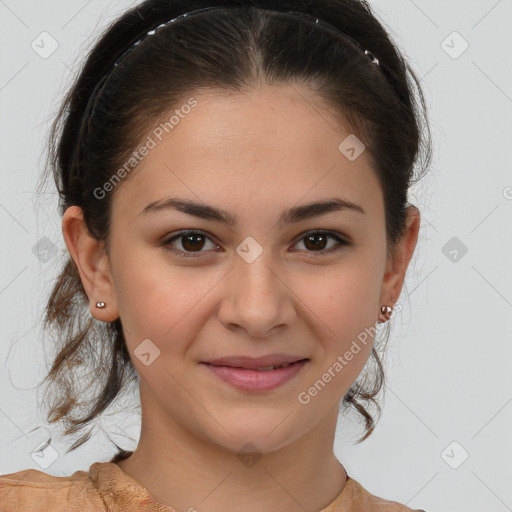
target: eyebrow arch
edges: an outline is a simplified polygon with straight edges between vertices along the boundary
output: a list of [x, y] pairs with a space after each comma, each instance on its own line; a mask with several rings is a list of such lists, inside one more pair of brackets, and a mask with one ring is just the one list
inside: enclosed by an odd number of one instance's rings
[[[186, 199], [171, 197], [164, 199], [155, 201], [147, 205], [138, 215], [148, 215], [156, 213], [163, 210], [177, 210], [190, 215], [206, 220], [220, 222], [228, 226], [232, 227], [236, 226], [238, 220], [237, 216], [226, 211], [212, 206]], [[282, 226], [289, 224], [295, 223], [336, 211], [348, 210], [366, 214], [362, 206], [347, 199], [335, 197], [321, 201], [293, 207], [281, 213], [278, 224]]]

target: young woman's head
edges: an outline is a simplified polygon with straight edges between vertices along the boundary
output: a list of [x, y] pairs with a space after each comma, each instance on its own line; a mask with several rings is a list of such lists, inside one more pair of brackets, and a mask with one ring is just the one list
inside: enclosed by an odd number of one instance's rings
[[[61, 393], [51, 412], [51, 421], [65, 420], [75, 433], [103, 412], [131, 380], [139, 381], [144, 425], [147, 435], [186, 435], [236, 451], [249, 444], [266, 453], [299, 439], [333, 431], [340, 405], [353, 406], [365, 418], [366, 438], [376, 425], [367, 407], [383, 386], [383, 370], [375, 345], [381, 306], [395, 306], [418, 237], [419, 211], [406, 200], [418, 159], [428, 168], [430, 153], [424, 102], [419, 82], [365, 2], [356, 0], [272, 1], [152, 1], [144, 2], [111, 25], [91, 53], [63, 105], [52, 134], [52, 166], [61, 201], [63, 235], [70, 254], [47, 305], [46, 326], [57, 325], [62, 343], [48, 377]], [[268, 383], [286, 370], [258, 373], [257, 388], [225, 381], [236, 373], [222, 366], [258, 367], [303, 360], [289, 379], [273, 387]], [[89, 365], [98, 390], [86, 413], [77, 417], [81, 387], [71, 377]], [[254, 362], [215, 360], [240, 356], [269, 358]], [[187, 11], [226, 6], [194, 14], [166, 23]], [[370, 356], [374, 361], [374, 372], [361, 373]], [[240, 379], [254, 378], [254, 373], [242, 370]], [[415, 101], [413, 85], [417, 86], [420, 102]]]

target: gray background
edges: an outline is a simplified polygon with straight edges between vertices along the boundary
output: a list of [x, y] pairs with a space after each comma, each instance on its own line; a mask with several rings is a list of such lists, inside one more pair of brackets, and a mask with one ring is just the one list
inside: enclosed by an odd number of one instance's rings
[[[359, 446], [352, 445], [362, 431], [351, 421], [341, 422], [334, 449], [350, 475], [374, 494], [432, 512], [512, 511], [512, 379], [511, 375], [512, 249], [512, 180], [510, 147], [512, 140], [512, 0], [374, 0], [370, 3], [420, 77], [427, 99], [435, 148], [432, 170], [414, 190], [410, 198], [422, 211], [421, 237], [400, 299], [404, 310], [393, 319], [392, 340], [386, 360], [388, 377], [383, 415], [373, 435]], [[34, 191], [44, 160], [44, 145], [51, 120], [86, 52], [102, 28], [135, 1], [72, 0], [32, 1], [0, 0], [1, 67], [0, 72], [1, 151], [0, 226], [0, 324], [2, 329], [0, 387], [0, 474], [32, 468], [63, 477], [114, 455], [101, 429], [120, 434], [114, 440], [132, 450], [139, 434], [137, 416], [103, 418], [88, 445], [68, 454], [54, 427], [48, 427], [38, 407], [41, 397], [34, 387], [44, 375], [45, 355], [41, 340], [42, 306], [66, 249], [60, 229], [55, 192], [43, 197], [43, 207], [36, 208]], [[52, 433], [52, 448], [58, 456], [48, 468], [43, 468], [30, 455]], [[59, 47], [45, 59], [30, 46], [45, 37], [45, 50], [51, 50], [50, 39], [39, 34], [47, 31]]]

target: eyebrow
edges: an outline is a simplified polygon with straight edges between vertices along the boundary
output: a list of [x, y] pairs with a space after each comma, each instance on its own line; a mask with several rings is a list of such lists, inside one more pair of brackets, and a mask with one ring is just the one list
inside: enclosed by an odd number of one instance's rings
[[[145, 207], [138, 215], [149, 215], [166, 210], [177, 210], [187, 214], [193, 216], [206, 220], [220, 222], [228, 226], [232, 227], [236, 226], [238, 220], [237, 216], [219, 208], [190, 200], [173, 197], [152, 202]], [[278, 222], [281, 226], [298, 222], [313, 218], [333, 212], [347, 210], [357, 212], [365, 215], [366, 213], [362, 206], [347, 199], [335, 197], [321, 201], [293, 207], [281, 213]]]

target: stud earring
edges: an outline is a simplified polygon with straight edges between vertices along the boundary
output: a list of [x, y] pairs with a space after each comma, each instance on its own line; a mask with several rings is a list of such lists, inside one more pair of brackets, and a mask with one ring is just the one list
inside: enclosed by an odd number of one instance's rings
[[[391, 314], [393, 310], [393, 307], [389, 306], [383, 305], [380, 310], [380, 317], [378, 323], [383, 323], [387, 322], [390, 318]], [[391, 301], [393, 302], [395, 301], [392, 297]]]
[[97, 302], [96, 305], [97, 308], [105, 308], [106, 306], [107, 305], [103, 302]]
[[385, 306], [383, 305], [380, 310], [381, 312], [380, 316], [379, 323], [384, 323], [388, 321], [393, 310], [393, 308], [389, 306]]

